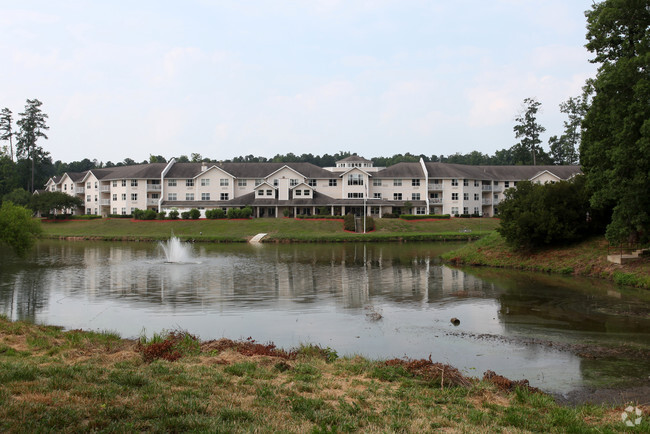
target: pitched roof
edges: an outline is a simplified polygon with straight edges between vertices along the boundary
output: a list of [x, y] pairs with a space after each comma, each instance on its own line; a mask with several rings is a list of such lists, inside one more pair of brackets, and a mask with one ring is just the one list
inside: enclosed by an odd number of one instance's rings
[[474, 166], [457, 164], [432, 162], [427, 162], [425, 165], [429, 174], [429, 178], [452, 178], [486, 180], [528, 180], [534, 177], [541, 172], [547, 171], [555, 175], [564, 180], [568, 179], [577, 174], [581, 173], [580, 166], [556, 166], [552, 165], [538, 166]]
[[379, 171], [375, 174], [375, 178], [424, 178], [423, 168], [419, 162], [401, 162], [396, 164]]
[[336, 161], [337, 163], [348, 162], [364, 162], [371, 163], [373, 162], [357, 155], [352, 155], [345, 158]]

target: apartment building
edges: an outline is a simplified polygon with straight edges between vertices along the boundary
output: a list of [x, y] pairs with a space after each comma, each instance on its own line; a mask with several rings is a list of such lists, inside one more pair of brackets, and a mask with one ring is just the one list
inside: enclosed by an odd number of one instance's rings
[[161, 211], [199, 209], [204, 216], [205, 210], [252, 207], [255, 217], [280, 217], [284, 215], [314, 215], [323, 210], [332, 215], [363, 214], [379, 217], [387, 213], [432, 214], [479, 214], [492, 217], [497, 211], [505, 190], [516, 186], [517, 181], [527, 180], [543, 183], [569, 179], [581, 172], [579, 166], [471, 166], [455, 164], [420, 162], [405, 162], [386, 167], [375, 167], [371, 161], [358, 156], [352, 156], [336, 162], [336, 167], [322, 168], [308, 163], [178, 163], [173, 159], [168, 163], [156, 163], [89, 170], [81, 173], [67, 173], [60, 177], [51, 178], [44, 188], [49, 191], [59, 191], [82, 198], [85, 206], [73, 211], [78, 214], [92, 214], [106, 216], [113, 214], [129, 215], [136, 209], [150, 209]]

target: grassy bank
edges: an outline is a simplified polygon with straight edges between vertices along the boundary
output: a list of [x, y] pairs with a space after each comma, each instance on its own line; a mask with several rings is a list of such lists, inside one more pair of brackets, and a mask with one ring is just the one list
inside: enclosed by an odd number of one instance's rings
[[604, 237], [596, 237], [574, 245], [530, 252], [519, 252], [511, 250], [495, 231], [484, 238], [443, 255], [443, 259], [456, 264], [477, 265], [587, 276], [608, 279], [620, 284], [646, 288], [650, 288], [650, 258], [646, 257], [624, 265], [613, 264], [607, 261], [608, 244]]
[[327, 242], [350, 241], [426, 241], [462, 239], [484, 235], [494, 230], [498, 223], [498, 219], [454, 219], [430, 221], [407, 221], [396, 219], [376, 219], [376, 231], [365, 234], [345, 233], [342, 220], [302, 220], [281, 218], [276, 219], [225, 220], [132, 221], [125, 219], [101, 219], [85, 221], [46, 222], [42, 224], [44, 236], [49, 238], [76, 237], [83, 239], [127, 240], [161, 240], [169, 238], [172, 232], [181, 239], [210, 242], [244, 242], [259, 233], [267, 233], [266, 242]]
[[[175, 332], [145, 341], [123, 340], [114, 334], [73, 331], [63, 332], [57, 328], [10, 321], [0, 316], [0, 430], [12, 432], [39, 431], [83, 432], [101, 430], [112, 431], [311, 432], [358, 431], [387, 432], [424, 432], [436, 430], [471, 432], [502, 431], [584, 432], [625, 431], [620, 408], [585, 406], [570, 408], [557, 405], [551, 397], [510, 383], [501, 377], [481, 381], [465, 378], [455, 368], [426, 361], [371, 361], [361, 358], [337, 358], [333, 351], [312, 346], [286, 351], [251, 341], [235, 342], [226, 339], [202, 343], [184, 332]], [[639, 429], [650, 431], [650, 421], [645, 416]]]

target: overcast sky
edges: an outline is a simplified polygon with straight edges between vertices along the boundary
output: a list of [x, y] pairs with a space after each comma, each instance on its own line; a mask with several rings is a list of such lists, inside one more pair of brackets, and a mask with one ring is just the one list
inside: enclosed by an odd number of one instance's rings
[[561, 133], [564, 118], [557, 105], [579, 92], [585, 80], [596, 73], [585, 46], [585, 12], [593, 0], [478, 0], [438, 1], [384, 0], [200, 1], [62, 1], [0, 0], [0, 106], [22, 113], [27, 98], [38, 98], [49, 117], [49, 139], [40, 143], [55, 159], [67, 162], [86, 158], [117, 162], [127, 157], [141, 162], [151, 154], [169, 157], [195, 152], [216, 160], [251, 154], [270, 157], [278, 153], [314, 153], [355, 152], [368, 158], [402, 153], [446, 155], [476, 150], [489, 154], [514, 145], [513, 123], [525, 97], [535, 97], [543, 104], [539, 120], [546, 128], [545, 143], [550, 135]]

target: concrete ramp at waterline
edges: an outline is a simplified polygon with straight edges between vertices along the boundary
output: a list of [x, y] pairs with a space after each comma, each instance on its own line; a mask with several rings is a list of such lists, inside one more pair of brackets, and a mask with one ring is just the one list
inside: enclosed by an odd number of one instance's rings
[[251, 238], [249, 242], [249, 243], [253, 244], [257, 244], [261, 243], [262, 238], [263, 238], [268, 234], [266, 233], [260, 233]]

